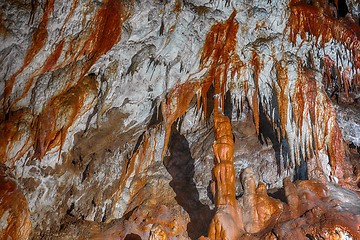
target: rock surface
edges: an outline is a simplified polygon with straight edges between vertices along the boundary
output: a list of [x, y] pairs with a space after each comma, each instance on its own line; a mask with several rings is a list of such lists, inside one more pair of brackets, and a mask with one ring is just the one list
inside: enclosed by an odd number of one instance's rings
[[0, 194], [0, 225], [1, 229], [0, 234], [1, 239], [28, 239], [30, 235], [32, 228], [28, 206], [27, 201], [25, 197], [13, 176], [11, 174], [9, 169], [5, 165], [0, 165], [0, 187], [1, 185]]
[[351, 0], [322, 1], [288, 0], [275, 1], [221, 0], [144, 0], [61, 1], [57, 0], [0, 1], [0, 235], [2, 239], [293, 239], [360, 239], [359, 187], [360, 183], [360, 95], [359, 2]]

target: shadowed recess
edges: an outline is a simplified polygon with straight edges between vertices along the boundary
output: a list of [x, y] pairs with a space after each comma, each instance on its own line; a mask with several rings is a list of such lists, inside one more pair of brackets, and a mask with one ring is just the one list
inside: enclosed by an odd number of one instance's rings
[[187, 226], [187, 231], [191, 239], [196, 239], [202, 235], [207, 235], [208, 227], [212, 219], [213, 213], [207, 205], [203, 205], [199, 200], [199, 195], [195, 183], [193, 182], [194, 170], [194, 161], [191, 156], [188, 142], [185, 137], [180, 134], [177, 129], [173, 125], [169, 144], [170, 156], [164, 159], [164, 164], [167, 170], [171, 175], [173, 179], [170, 184], [176, 194], [175, 198], [178, 204], [182, 206], [189, 215], [190, 221]]
[[127, 234], [124, 240], [141, 240], [141, 237], [139, 235], [132, 233], [131, 234]]
[[275, 152], [275, 155], [277, 167], [277, 174], [281, 176], [281, 144], [278, 138], [277, 137], [276, 131], [273, 129], [272, 125], [267, 117], [266, 118], [265, 111], [261, 103], [259, 105], [259, 134], [258, 138], [261, 144], [268, 144], [268, 140], [270, 140], [273, 148]]

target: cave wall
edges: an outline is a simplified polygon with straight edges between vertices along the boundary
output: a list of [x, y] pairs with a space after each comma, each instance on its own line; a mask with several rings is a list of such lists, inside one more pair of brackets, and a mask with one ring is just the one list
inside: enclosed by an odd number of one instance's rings
[[[23, 220], [32, 238], [63, 238], [70, 234], [98, 237], [99, 231], [123, 239], [129, 234], [137, 234], [145, 239], [165, 235], [176, 239], [189, 237], [193, 239], [207, 234], [208, 223], [217, 207], [211, 194], [212, 170], [215, 165], [212, 144], [214, 140], [214, 112], [220, 109], [231, 119], [234, 144], [235, 194], [238, 199], [246, 190], [240, 180], [244, 169], [251, 167], [256, 174], [254, 182], [264, 182], [269, 189], [282, 187], [286, 176], [295, 181], [310, 179], [358, 190], [359, 175], [356, 151], [360, 146], [360, 126], [358, 104], [360, 84], [358, 35], [360, 31], [358, 5], [356, 1], [280, 1], [221, 1], [185, 0], [163, 1], [158, 0], [135, 1], [108, 0], [104, 1], [13, 0], [0, 2], [0, 90], [0, 160], [26, 198], [26, 203], [22, 210], [29, 213], [32, 226]], [[197, 208], [184, 203], [186, 196]], [[346, 4], [349, 14], [345, 16], [342, 4]], [[355, 162], [348, 152], [355, 153]], [[197, 220], [206, 223], [196, 225]], [[89, 231], [89, 222], [94, 223]]]

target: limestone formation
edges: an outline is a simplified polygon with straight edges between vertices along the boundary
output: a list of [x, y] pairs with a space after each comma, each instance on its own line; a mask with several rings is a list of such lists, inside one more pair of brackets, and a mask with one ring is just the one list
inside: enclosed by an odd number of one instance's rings
[[100, 0], [96, 1], [26, 0], [0, 1], [0, 239], [170, 239], [359, 239], [360, 135], [360, 91], [359, 0], [294, 0], [264, 1], [230, 0]]
[[16, 180], [7, 167], [1, 164], [0, 167], [0, 224], [0, 239], [28, 239], [31, 233], [32, 228], [30, 216], [27, 201], [19, 186], [16, 182]]

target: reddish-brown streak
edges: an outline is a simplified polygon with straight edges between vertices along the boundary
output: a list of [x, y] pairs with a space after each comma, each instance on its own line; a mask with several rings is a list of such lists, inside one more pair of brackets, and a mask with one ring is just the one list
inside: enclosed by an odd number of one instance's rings
[[[328, 8], [327, 4], [321, 2], [311, 5], [298, 1], [293, 0], [290, 4], [291, 13], [288, 24], [290, 28], [290, 41], [296, 44], [296, 38], [298, 33], [303, 40], [306, 39], [306, 32], [316, 37], [317, 43], [321, 36], [321, 45], [324, 47], [326, 43], [333, 39], [344, 44], [344, 46], [350, 50], [353, 57], [355, 68], [360, 68], [360, 53], [359, 46], [360, 26], [346, 18], [337, 19], [331, 15], [330, 11]], [[342, 79], [342, 75], [339, 75], [340, 79], [344, 80], [343, 87], [348, 97], [348, 95], [350, 82], [346, 79]], [[330, 81], [330, 75], [328, 71], [328, 66], [325, 66], [328, 77], [328, 81]], [[329, 66], [329, 61], [325, 64]], [[337, 3], [335, 3], [336, 7]]]
[[13, 75], [12, 75], [8, 81], [6, 81], [4, 91], [4, 98], [6, 102], [8, 98], [11, 94], [16, 78], [30, 63], [36, 55], [44, 46], [47, 40], [48, 32], [47, 33], [47, 28], [49, 17], [49, 15], [53, 12], [54, 6], [54, 1], [56, 0], [47, 0], [45, 3], [45, 7], [43, 15], [39, 25], [33, 34], [32, 38], [32, 42], [30, 48], [27, 50], [22, 67]]
[[40, 159], [46, 154], [46, 152], [56, 146], [61, 146], [65, 140], [66, 134], [69, 128], [81, 113], [81, 110], [86, 111], [84, 104], [86, 99], [90, 95], [94, 95], [97, 91], [95, 81], [89, 77], [86, 77], [82, 80], [79, 83], [71, 88], [66, 92], [53, 97], [51, 99], [38, 118], [38, 125], [36, 135], [35, 155]]
[[255, 90], [252, 97], [253, 111], [254, 121], [255, 125], [256, 133], [259, 134], [259, 122], [260, 124], [259, 115], [259, 104], [258, 100], [259, 82], [258, 84], [259, 79], [259, 75], [261, 68], [260, 58], [259, 57], [256, 51], [253, 51], [252, 54], [251, 65], [253, 66], [254, 70], [254, 78]]

